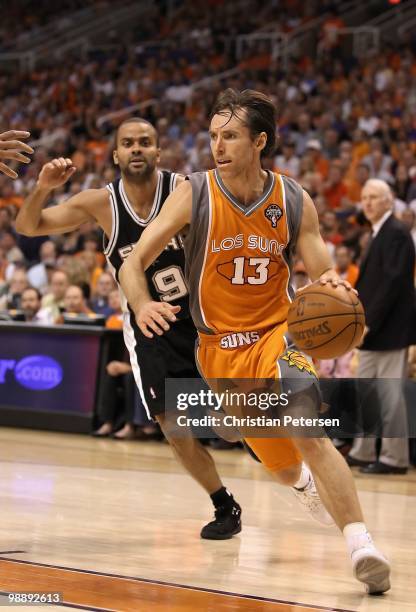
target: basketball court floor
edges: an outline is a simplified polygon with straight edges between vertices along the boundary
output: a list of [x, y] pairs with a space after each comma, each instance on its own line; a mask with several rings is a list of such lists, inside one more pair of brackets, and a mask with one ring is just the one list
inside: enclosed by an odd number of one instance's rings
[[[243, 506], [243, 532], [232, 540], [216, 542], [200, 540], [199, 529], [212, 515], [211, 504], [205, 495], [179, 467], [166, 444], [99, 440], [83, 436], [10, 429], [0, 429], [0, 607], [10, 608], [8, 593], [36, 592], [61, 593], [63, 602], [48, 606], [49, 610], [76, 609], [93, 610], [195, 612], [199, 611], [310, 612], [319, 610], [397, 612], [416, 611], [416, 472], [394, 477], [363, 477], [356, 472], [356, 479], [369, 526], [379, 546], [393, 562], [392, 590], [384, 596], [370, 598], [352, 577], [343, 539], [335, 527], [322, 527], [303, 514], [288, 490], [273, 483], [259, 465], [241, 451], [216, 451], [214, 455], [224, 480]], [[12, 609], [33, 609], [23, 605]]]

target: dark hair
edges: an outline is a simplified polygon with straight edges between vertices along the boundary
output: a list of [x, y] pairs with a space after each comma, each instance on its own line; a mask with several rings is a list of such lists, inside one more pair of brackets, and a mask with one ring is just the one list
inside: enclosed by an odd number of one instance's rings
[[82, 282], [77, 285], [80, 288], [84, 298], [87, 302], [89, 301], [91, 293], [90, 286], [89, 284], [85, 282]]
[[156, 129], [151, 122], [150, 122], [143, 118], [137, 117], [131, 117], [122, 121], [118, 126], [115, 133], [114, 141], [115, 147], [117, 146], [119, 129], [124, 125], [131, 123], [139, 123], [144, 124], [149, 126], [154, 130], [156, 137], [156, 142], [159, 147], [159, 137], [158, 133]]
[[34, 291], [36, 294], [39, 301], [43, 300], [42, 299], [42, 295], [41, 293], [36, 287], [28, 286], [23, 290], [21, 295], [23, 296], [24, 293], [28, 291]]
[[246, 110], [246, 117], [243, 122], [248, 128], [253, 138], [263, 132], [267, 134], [267, 141], [265, 146], [261, 153], [261, 157], [268, 157], [272, 155], [276, 148], [276, 134], [277, 112], [276, 108], [272, 101], [264, 94], [258, 91], [246, 89], [241, 92], [232, 88], [228, 88], [219, 94], [210, 115], [210, 119], [217, 114], [224, 115], [227, 111], [231, 112], [231, 116], [238, 116], [238, 110]]

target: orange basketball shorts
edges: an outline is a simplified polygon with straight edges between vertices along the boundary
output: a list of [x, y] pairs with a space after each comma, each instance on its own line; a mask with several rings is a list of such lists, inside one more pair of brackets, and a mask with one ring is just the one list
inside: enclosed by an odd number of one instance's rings
[[[199, 333], [199, 337], [196, 356], [200, 371], [206, 380], [219, 379], [252, 379], [265, 378], [272, 379], [281, 377], [281, 368], [278, 362], [279, 358], [286, 355], [287, 347], [285, 336], [287, 329], [287, 322], [266, 330], [243, 332], [244, 340], [242, 344], [241, 336], [237, 332], [217, 335], [210, 335]], [[302, 460], [301, 456], [292, 440], [288, 438], [249, 438], [244, 439], [265, 466], [272, 471], [278, 471], [299, 464]]]

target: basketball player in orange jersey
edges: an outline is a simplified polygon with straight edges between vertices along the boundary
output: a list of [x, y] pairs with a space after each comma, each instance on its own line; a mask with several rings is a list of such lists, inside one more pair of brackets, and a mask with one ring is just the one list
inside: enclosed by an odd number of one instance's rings
[[[149, 122], [139, 118], [131, 118], [123, 122], [117, 130], [115, 148], [113, 155], [115, 164], [120, 168], [121, 177], [105, 188], [86, 190], [53, 207], [43, 209], [53, 190], [68, 181], [76, 170], [70, 159], [56, 159], [43, 166], [35, 188], [23, 205], [16, 220], [16, 230], [29, 236], [62, 233], [74, 230], [87, 221], [95, 220], [105, 233], [105, 253], [110, 267], [118, 282], [118, 271], [145, 228], [163, 207], [168, 194], [185, 179], [177, 174], [157, 169], [160, 154], [157, 132]], [[201, 537], [208, 539], [228, 539], [241, 531], [241, 507], [222, 484], [211, 455], [199, 441], [189, 436], [176, 438], [170, 435], [165, 426], [164, 386], [166, 377], [196, 377], [198, 373], [195, 367], [194, 350], [196, 331], [189, 314], [188, 293], [184, 280], [184, 252], [181, 240], [175, 238], [153, 266], [148, 270], [149, 289], [155, 299], [167, 299], [174, 305], [180, 304], [182, 316], [178, 325], [162, 338], [148, 339], [139, 330], [126, 301], [122, 295], [124, 336], [136, 382], [148, 416], [158, 421], [178, 459], [190, 474], [210, 496], [215, 508], [215, 519], [202, 528]]]
[[[317, 214], [310, 196], [293, 180], [262, 169], [261, 158], [275, 152], [276, 108], [264, 94], [248, 90], [241, 92], [229, 89], [219, 96], [212, 112], [210, 127], [211, 147], [216, 166], [214, 171], [193, 174], [170, 195], [161, 213], [143, 233], [132, 254], [121, 269], [120, 280], [143, 334], [151, 337], [165, 333], [176, 320], [179, 308], [168, 304], [153, 301], [148, 291], [144, 270], [157, 258], [171, 238], [179, 232], [186, 231], [185, 250], [191, 311], [199, 336], [197, 355], [200, 368], [206, 379], [293, 377], [290, 356], [285, 339], [287, 313], [291, 298], [289, 283], [291, 255], [295, 248], [303, 260], [310, 279], [326, 283], [349, 285], [337, 276], [319, 231]], [[345, 461], [327, 438], [300, 437], [291, 439], [250, 437], [245, 440], [257, 456], [281, 483], [303, 488], [308, 486], [308, 469], [302, 462], [303, 457], [313, 474], [321, 498], [345, 537], [356, 578], [365, 584], [368, 592], [379, 593], [390, 589], [390, 565], [375, 546], [366, 528], [351, 473]], [[236, 332], [243, 332], [251, 341], [240, 346], [235, 342]]]

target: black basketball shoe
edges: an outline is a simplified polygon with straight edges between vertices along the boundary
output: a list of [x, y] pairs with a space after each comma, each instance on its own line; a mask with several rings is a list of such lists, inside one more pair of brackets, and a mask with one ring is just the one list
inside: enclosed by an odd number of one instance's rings
[[241, 530], [241, 507], [233, 498], [232, 503], [218, 507], [215, 511], [215, 519], [203, 527], [200, 534], [202, 539], [221, 540], [229, 539], [234, 535], [238, 534]]

